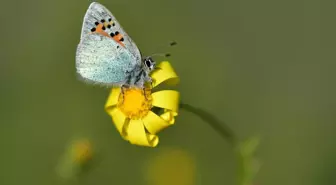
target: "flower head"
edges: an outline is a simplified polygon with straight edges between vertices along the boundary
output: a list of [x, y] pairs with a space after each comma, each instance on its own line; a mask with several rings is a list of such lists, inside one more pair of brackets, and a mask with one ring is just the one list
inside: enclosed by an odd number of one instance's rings
[[152, 102], [151, 89], [149, 88], [142, 89], [136, 88], [130, 88], [128, 89], [123, 89], [123, 94], [119, 95], [117, 107], [122, 111], [127, 118], [132, 119], [140, 119], [146, 116], [151, 109], [152, 107]]
[[72, 155], [74, 162], [81, 164], [83, 164], [92, 158], [92, 148], [91, 144], [89, 140], [79, 140], [75, 142], [72, 147]]
[[67, 147], [67, 149], [63, 155], [62, 156], [56, 167], [57, 172], [59, 176], [65, 179], [69, 179], [76, 178], [77, 175], [81, 172], [83, 168], [82, 167], [86, 166], [88, 163], [92, 158], [93, 154], [92, 145], [90, 141], [90, 140], [83, 138], [79, 139], [76, 139], [71, 141]]
[[[173, 90], [165, 90], [154, 92], [152, 90], [161, 83], [165, 83], [169, 85], [173, 85], [177, 84], [179, 80], [178, 77], [171, 66], [169, 62], [165, 61], [159, 64], [157, 69], [151, 73], [152, 83], [151, 87], [147, 86], [143, 89], [135, 88], [113, 88], [106, 103], [105, 108], [108, 114], [112, 117], [112, 121], [123, 138], [133, 144], [144, 146], [156, 147], [159, 141], [156, 134], [163, 129], [173, 124], [178, 113], [179, 93]], [[152, 108], [159, 108], [163, 111], [160, 114], [156, 113]]]
[[193, 155], [187, 151], [182, 149], [174, 148], [163, 148], [165, 149], [160, 148], [159, 152], [156, 152], [154, 156], [149, 157], [149, 159], [146, 164], [146, 168], [143, 169], [146, 180], [148, 185], [191, 185], [195, 184], [195, 178], [197, 171], [197, 165]]

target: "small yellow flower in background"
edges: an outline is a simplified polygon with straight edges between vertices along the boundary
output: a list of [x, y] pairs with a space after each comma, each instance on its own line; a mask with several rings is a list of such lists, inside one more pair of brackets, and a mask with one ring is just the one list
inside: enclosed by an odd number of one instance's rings
[[91, 161], [93, 153], [91, 142], [87, 139], [76, 139], [71, 141], [65, 152], [62, 156], [56, 168], [58, 175], [64, 179], [71, 179], [76, 178], [76, 174], [77, 176], [81, 171], [83, 166], [87, 164], [90, 159]]
[[[178, 83], [179, 79], [169, 62], [165, 61], [159, 64], [157, 69], [151, 73], [152, 81], [152, 87], [147, 87], [145, 89], [132, 88], [124, 89], [122, 93], [120, 88], [113, 88], [105, 105], [105, 109], [112, 118], [113, 123], [123, 138], [131, 143], [136, 145], [153, 147], [157, 146], [159, 140], [156, 134], [163, 129], [174, 124], [175, 118], [178, 114], [179, 98], [179, 92], [172, 90], [164, 90], [153, 93], [152, 89], [162, 83], [165, 83], [169, 85], [174, 85]], [[155, 107], [163, 109], [163, 113], [159, 115], [151, 111]]]
[[159, 153], [155, 157], [151, 157], [147, 163], [146, 169], [144, 170], [145, 174], [145, 178], [148, 184], [149, 185], [195, 185], [196, 169], [196, 163], [192, 155], [191, 155], [186, 151], [180, 149], [170, 148], [172, 149], [165, 148], [167, 149], [160, 149]]
[[85, 163], [92, 158], [92, 148], [91, 144], [88, 140], [84, 139], [83, 140], [79, 140], [74, 142], [72, 146], [72, 157], [74, 162], [79, 164], [83, 164]]

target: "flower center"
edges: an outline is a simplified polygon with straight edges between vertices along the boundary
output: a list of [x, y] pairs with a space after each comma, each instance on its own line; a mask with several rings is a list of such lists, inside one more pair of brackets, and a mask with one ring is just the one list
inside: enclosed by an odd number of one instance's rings
[[151, 89], [149, 88], [142, 89], [138, 88], [125, 88], [124, 87], [123, 92], [121, 92], [118, 99], [118, 103], [117, 105], [119, 109], [123, 112], [125, 116], [131, 119], [140, 119], [147, 115], [150, 110], [152, 107], [152, 102]]

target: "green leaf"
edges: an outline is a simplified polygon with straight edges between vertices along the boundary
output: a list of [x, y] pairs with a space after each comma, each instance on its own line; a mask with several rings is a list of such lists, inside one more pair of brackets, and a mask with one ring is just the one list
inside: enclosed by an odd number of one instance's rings
[[240, 166], [238, 175], [239, 184], [242, 185], [252, 185], [252, 183], [259, 170], [261, 165], [259, 161], [255, 159], [254, 155], [258, 146], [260, 142], [260, 141], [259, 137], [252, 137], [239, 145], [237, 152], [239, 157]]

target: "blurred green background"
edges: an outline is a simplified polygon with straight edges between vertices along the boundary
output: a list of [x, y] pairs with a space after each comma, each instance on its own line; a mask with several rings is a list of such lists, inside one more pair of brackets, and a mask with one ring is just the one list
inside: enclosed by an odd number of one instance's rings
[[[254, 135], [260, 135], [262, 140], [256, 156], [262, 161], [262, 167], [255, 181], [255, 185], [327, 185], [336, 184], [335, 170], [336, 148], [334, 144], [336, 125], [335, 69], [336, 27], [334, 22], [336, 1], [322, 0], [284, 0], [280, 1], [260, 0], [244, 0], [170, 1], [103, 0], [98, 1], [110, 9], [144, 54], [150, 54], [158, 47], [174, 39], [179, 43], [173, 50], [170, 60], [182, 80], [178, 88], [184, 102], [206, 109], [228, 124], [242, 140]], [[6, 1], [2, 0], [0, 8], [1, 21], [0, 80], [1, 84], [0, 99], [0, 185], [57, 185], [63, 183], [55, 172], [55, 168], [69, 141], [76, 136], [86, 137], [91, 140], [98, 159], [79, 180], [81, 185], [126, 184], [149, 185], [145, 170], [150, 167], [166, 182], [176, 185], [200, 185], [235, 184], [236, 162], [229, 144], [224, 140], [205, 123], [190, 113], [181, 111], [176, 124], [160, 133], [160, 142], [158, 148], [145, 148], [132, 145], [122, 139], [104, 110], [104, 105], [110, 90], [85, 84], [77, 80], [75, 72], [75, 51], [79, 40], [83, 17], [90, 3], [88, 0], [64, 0]], [[163, 164], [154, 162], [158, 156]], [[181, 170], [175, 174], [167, 169]], [[193, 178], [192, 182], [186, 182], [184, 178]], [[166, 155], [169, 149], [175, 155]]]

